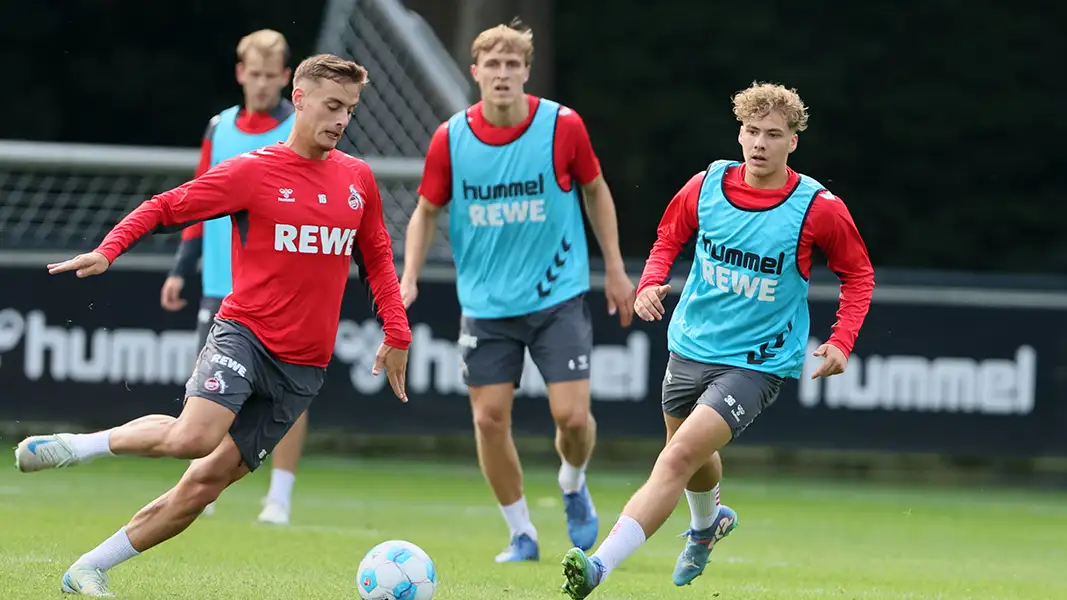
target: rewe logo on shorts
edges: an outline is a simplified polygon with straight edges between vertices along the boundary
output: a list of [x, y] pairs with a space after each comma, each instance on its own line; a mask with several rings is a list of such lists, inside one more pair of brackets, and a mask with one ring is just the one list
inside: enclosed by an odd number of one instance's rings
[[[545, 191], [545, 176], [541, 172], [536, 179], [482, 185], [472, 184], [465, 179], [462, 181], [463, 199], [471, 202], [468, 207], [470, 222], [473, 226], [502, 226], [513, 223], [542, 222], [546, 220], [544, 195]], [[498, 201], [512, 198], [518, 199], [511, 201]]]
[[358, 229], [353, 229], [312, 225], [302, 225], [298, 227], [293, 225], [276, 223], [274, 234], [274, 249], [280, 252], [351, 256]]
[[247, 370], [245, 366], [233, 359], [216, 353], [211, 356], [210, 361], [213, 364], [217, 364], [229, 368], [240, 376], [245, 378]]
[[702, 248], [711, 258], [701, 258], [701, 274], [704, 281], [724, 292], [737, 294], [763, 302], [773, 302], [775, 298], [775, 289], [778, 282], [777, 277], [782, 276], [785, 253], [781, 252], [776, 256], [767, 256], [737, 248], [731, 248], [715, 243], [706, 233], [702, 235]]

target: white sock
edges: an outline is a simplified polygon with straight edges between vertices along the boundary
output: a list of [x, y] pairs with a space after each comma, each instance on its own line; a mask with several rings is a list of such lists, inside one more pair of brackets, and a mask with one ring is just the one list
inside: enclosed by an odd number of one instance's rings
[[604, 567], [603, 575], [605, 579], [609, 573], [626, 559], [646, 541], [646, 537], [642, 527], [637, 521], [623, 514], [592, 557], [598, 558]]
[[271, 480], [267, 498], [286, 507], [290, 507], [293, 486], [295, 481], [295, 473], [281, 469], [275, 468], [271, 470]]
[[86, 434], [73, 434], [66, 436], [66, 440], [71, 446], [73, 451], [79, 460], [86, 461], [102, 456], [113, 456], [109, 444], [109, 440], [112, 429]]
[[507, 506], [501, 505], [501, 510], [510, 530], [512, 537], [524, 533], [528, 535], [535, 541], [537, 541], [537, 532], [531, 520], [525, 497], [524, 495], [516, 502]]
[[718, 484], [712, 490], [701, 492], [694, 492], [687, 489], [685, 492], [691, 514], [691, 519], [690, 526], [692, 530], [701, 531], [710, 528], [714, 522], [718, 512]]
[[586, 465], [579, 467], [572, 466], [568, 461], [563, 460], [558, 475], [558, 481], [561, 488], [564, 493], [569, 494], [578, 492], [585, 482], [585, 477]]
[[106, 571], [123, 562], [140, 554], [132, 546], [124, 527], [94, 549], [80, 557], [74, 564], [86, 564]]

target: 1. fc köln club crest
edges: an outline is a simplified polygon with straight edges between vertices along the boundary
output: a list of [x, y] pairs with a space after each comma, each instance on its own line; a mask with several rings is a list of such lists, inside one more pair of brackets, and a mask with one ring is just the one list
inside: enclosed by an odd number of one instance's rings
[[364, 204], [363, 198], [353, 184], [350, 184], [349, 189], [350, 194], [348, 198], [348, 203], [353, 210], [358, 210], [362, 208]]

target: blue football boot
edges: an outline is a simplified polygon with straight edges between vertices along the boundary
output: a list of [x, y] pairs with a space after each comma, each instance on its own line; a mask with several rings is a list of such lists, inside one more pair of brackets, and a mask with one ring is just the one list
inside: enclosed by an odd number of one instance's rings
[[562, 493], [565, 510], [568, 532], [573, 544], [584, 551], [591, 549], [597, 540], [599, 523], [597, 514], [587, 486], [584, 482], [576, 493]]
[[523, 533], [514, 536], [511, 540], [508, 547], [495, 558], [495, 562], [500, 563], [528, 561], [539, 561], [539, 543], [527, 534]]
[[709, 562], [711, 552], [716, 544], [728, 535], [736, 528], [738, 521], [736, 512], [724, 505], [720, 505], [716, 518], [711, 527], [698, 531], [691, 529], [681, 536], [687, 538], [686, 545], [677, 560], [673, 575], [673, 581], [675, 585], [680, 586], [688, 585], [697, 577], [701, 575]]

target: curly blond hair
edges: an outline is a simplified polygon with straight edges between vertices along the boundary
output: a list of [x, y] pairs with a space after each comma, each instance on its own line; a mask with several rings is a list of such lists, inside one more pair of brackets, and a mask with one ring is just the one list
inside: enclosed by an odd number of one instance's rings
[[777, 111], [783, 115], [790, 130], [794, 132], [804, 131], [807, 127], [808, 117], [808, 110], [795, 89], [788, 89], [778, 84], [754, 82], [750, 87], [737, 93], [733, 98], [733, 110], [737, 120], [743, 123], [763, 118], [772, 111]]
[[532, 30], [516, 18], [507, 25], [501, 24], [481, 32], [472, 43], [471, 50], [471, 56], [476, 64], [482, 52], [489, 52], [501, 44], [503, 51], [515, 53], [524, 56], [527, 65], [532, 65], [534, 47]]

